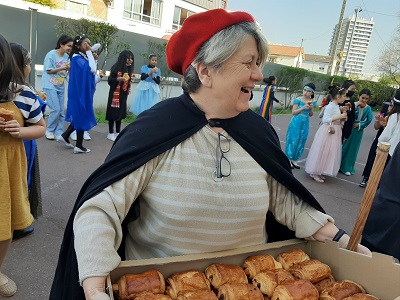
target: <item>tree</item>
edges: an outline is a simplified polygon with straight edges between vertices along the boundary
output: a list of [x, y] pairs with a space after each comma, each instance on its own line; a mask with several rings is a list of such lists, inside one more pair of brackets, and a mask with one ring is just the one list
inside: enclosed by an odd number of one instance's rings
[[99, 56], [104, 50], [105, 56], [100, 69], [104, 67], [108, 58], [118, 55], [123, 49], [130, 49], [130, 45], [127, 43], [122, 41], [117, 35], [119, 31], [116, 26], [103, 21], [93, 21], [83, 18], [77, 20], [73, 19], [59, 18], [55, 26], [56, 31], [58, 35], [65, 34], [69, 35], [73, 37], [84, 34], [88, 36], [93, 43], [100, 43], [102, 47], [96, 52]]
[[377, 64], [378, 70], [382, 72], [384, 76], [392, 81], [392, 84], [400, 85], [400, 38], [394, 38], [388, 46], [383, 52]]
[[55, 8], [56, 6], [53, 2], [52, 0], [27, 0], [25, 1], [30, 2], [38, 4], [45, 6], [47, 6], [51, 8]]

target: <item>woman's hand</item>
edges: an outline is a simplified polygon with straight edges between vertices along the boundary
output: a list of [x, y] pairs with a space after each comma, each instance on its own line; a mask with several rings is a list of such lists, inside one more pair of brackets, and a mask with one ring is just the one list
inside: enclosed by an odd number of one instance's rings
[[[347, 234], [344, 234], [339, 240], [339, 247], [345, 249], [346, 249], [349, 242], [350, 238]], [[366, 247], [360, 244], [358, 244], [356, 250], [356, 252], [364, 254], [370, 256], [372, 256], [372, 252]]]
[[117, 81], [120, 82], [121, 81], [125, 82], [127, 80], [123, 77], [117, 77]]
[[347, 112], [348, 111], [348, 107], [347, 106], [343, 106], [341, 107], [340, 108], [341, 112], [344, 113], [342, 112]]
[[[325, 242], [325, 240], [332, 240], [335, 236], [337, 233], [339, 229], [332, 223], [331, 222], [327, 222], [324, 226], [320, 228], [317, 232], [313, 234], [311, 239], [314, 239], [323, 242]], [[346, 249], [350, 238], [347, 234], [344, 234], [338, 241], [340, 247]], [[360, 244], [358, 244], [356, 251], [360, 253], [365, 254], [369, 256], [373, 256], [370, 250]]]
[[86, 300], [110, 300], [110, 298], [105, 292], [105, 283], [106, 279], [107, 278], [103, 277], [98, 276], [100, 277], [90, 277], [84, 280], [82, 285], [84, 290]]
[[110, 300], [110, 299], [109, 295], [102, 291], [93, 291], [92, 293], [88, 294], [85, 293], [85, 298], [88, 300]]

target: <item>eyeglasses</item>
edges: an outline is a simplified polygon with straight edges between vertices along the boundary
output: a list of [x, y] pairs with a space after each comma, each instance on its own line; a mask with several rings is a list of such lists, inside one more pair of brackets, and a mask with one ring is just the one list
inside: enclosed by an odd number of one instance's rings
[[231, 165], [229, 161], [226, 157], [225, 154], [230, 151], [230, 142], [231, 140], [224, 135], [220, 133], [218, 133], [218, 143], [216, 149], [216, 169], [213, 173], [213, 177], [214, 181], [222, 181], [223, 178], [226, 177], [230, 176], [231, 172]]

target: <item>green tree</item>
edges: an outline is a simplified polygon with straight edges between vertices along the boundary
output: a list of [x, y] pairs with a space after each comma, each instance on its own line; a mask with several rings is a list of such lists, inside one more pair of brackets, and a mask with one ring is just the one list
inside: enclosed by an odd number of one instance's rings
[[99, 56], [104, 50], [105, 56], [100, 69], [103, 69], [108, 59], [119, 54], [123, 49], [130, 49], [130, 45], [122, 40], [118, 35], [119, 30], [118, 30], [117, 26], [111, 24], [103, 21], [94, 21], [83, 18], [79, 19], [79, 20], [63, 18], [59, 18], [54, 26], [58, 35], [65, 34], [69, 35], [73, 37], [84, 34], [88, 36], [93, 43], [100, 43], [102, 47], [96, 52]]
[[388, 99], [394, 95], [395, 91], [395, 89], [386, 84], [384, 84], [380, 82], [376, 82], [365, 80], [355, 80], [356, 86], [356, 91], [355, 96], [354, 94], [355, 100], [358, 96], [360, 91], [365, 88], [370, 90], [371, 92], [371, 97], [368, 103], [371, 107], [377, 107], [379, 108], [382, 104], [383, 102], [388, 101]]
[[38, 4], [45, 6], [47, 6], [51, 8], [55, 8], [56, 6], [53, 2], [52, 0], [27, 0], [25, 1], [30, 2]]
[[391, 42], [386, 48], [383, 52], [379, 59], [377, 66], [379, 71], [381, 71], [383, 75], [386, 79], [390, 79], [391, 83], [396, 85], [400, 85], [400, 38], [394, 38]]

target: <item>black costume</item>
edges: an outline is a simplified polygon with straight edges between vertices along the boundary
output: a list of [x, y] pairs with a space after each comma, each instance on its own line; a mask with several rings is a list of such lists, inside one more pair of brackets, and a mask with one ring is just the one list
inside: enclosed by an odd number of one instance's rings
[[372, 207], [364, 229], [362, 242], [361, 243], [366, 246], [372, 251], [378, 252], [390, 255], [400, 259], [400, 240], [399, 236], [400, 230], [400, 194], [398, 185], [400, 177], [400, 145], [399, 143], [393, 154], [381, 177], [380, 186], [376, 193]]
[[[280, 147], [278, 136], [272, 127], [266, 120], [250, 110], [244, 112], [233, 118], [207, 120], [204, 113], [194, 103], [187, 93], [178, 97], [169, 99], [161, 102], [139, 115], [135, 121], [124, 129], [118, 137], [104, 163], [90, 176], [81, 189], [65, 230], [63, 241], [61, 246], [60, 255], [51, 292], [50, 299], [57, 300], [84, 299], [83, 289], [79, 284], [77, 262], [74, 246], [73, 223], [76, 212], [85, 201], [91, 198], [113, 183], [123, 178], [153, 158], [174, 147], [198, 131], [208, 123], [215, 127], [221, 127], [251, 155], [266, 172], [300, 198], [319, 211], [325, 212], [308, 190], [292, 175], [289, 161]], [[269, 242], [294, 238], [294, 233], [285, 226], [277, 223], [270, 211], [265, 219]], [[134, 218], [138, 216], [136, 202], [121, 225], [125, 236], [127, 224]], [[119, 255], [124, 259], [124, 247], [123, 242], [118, 251]]]
[[347, 102], [348, 103], [351, 103], [351, 108], [348, 112], [347, 110], [347, 119], [343, 125], [342, 130], [342, 141], [349, 138], [352, 132], [353, 126], [355, 119], [355, 113], [356, 111], [354, 101], [353, 103], [350, 99], [346, 99], [342, 105], [339, 106], [345, 106]]

